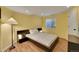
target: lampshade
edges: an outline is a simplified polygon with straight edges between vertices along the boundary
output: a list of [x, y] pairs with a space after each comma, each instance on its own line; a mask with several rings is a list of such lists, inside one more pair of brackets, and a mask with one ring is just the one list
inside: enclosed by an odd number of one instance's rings
[[17, 24], [16, 20], [12, 17], [9, 19], [8, 19], [7, 23], [10, 24]]

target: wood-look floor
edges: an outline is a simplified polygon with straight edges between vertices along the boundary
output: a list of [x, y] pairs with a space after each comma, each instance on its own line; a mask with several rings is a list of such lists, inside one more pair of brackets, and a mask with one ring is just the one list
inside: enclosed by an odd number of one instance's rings
[[[7, 52], [44, 52], [46, 51], [42, 49], [37, 46], [33, 43], [29, 41], [25, 41], [27, 42], [20, 43], [16, 43], [15, 46], [17, 48], [15, 48], [11, 50], [8, 49]], [[64, 39], [59, 39], [59, 42], [58, 42], [53, 50], [53, 52], [67, 52], [68, 45], [68, 41]]]

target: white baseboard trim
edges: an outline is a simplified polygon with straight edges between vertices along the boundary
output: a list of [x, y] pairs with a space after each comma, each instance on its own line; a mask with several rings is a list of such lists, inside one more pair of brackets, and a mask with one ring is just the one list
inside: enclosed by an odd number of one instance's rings
[[[1, 52], [5, 52], [8, 48], [10, 48], [12, 44], [9, 44], [8, 46], [3, 49], [1, 49]], [[14, 42], [14, 43], [15, 44], [17, 41]]]
[[11, 47], [11, 44], [8, 45], [8, 46], [3, 49], [1, 49], [3, 53], [4, 52], [7, 50], [7, 49]]

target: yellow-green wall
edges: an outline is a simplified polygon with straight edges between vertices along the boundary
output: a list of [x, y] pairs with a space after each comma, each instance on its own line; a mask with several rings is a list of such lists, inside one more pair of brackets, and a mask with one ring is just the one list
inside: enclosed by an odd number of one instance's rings
[[76, 6], [71, 9], [72, 10], [73, 10], [76, 14], [77, 26], [79, 23], [79, 6]]
[[[0, 52], [1, 50], [1, 18], [0, 19]], [[1, 13], [0, 14], [1, 17]], [[1, 9], [1, 6], [0, 8]], [[1, 10], [0, 11], [1, 12]]]
[[1, 50], [1, 18], [0, 20], [0, 52]]
[[2, 9], [1, 14], [1, 23], [2, 21], [1, 28], [1, 50], [3, 51], [7, 49], [11, 44], [11, 33], [12, 35], [11, 30], [11, 25], [7, 24], [6, 23], [7, 20], [11, 17], [15, 18], [15, 20], [16, 20], [18, 24], [15, 26], [14, 27], [14, 33], [13, 31], [14, 35], [14, 42], [18, 41], [17, 40], [17, 35], [16, 37], [17, 33], [16, 31], [19, 30], [27, 29], [41, 27], [42, 26], [41, 22], [42, 24], [41, 20], [42, 22], [41, 17], [37, 16], [32, 16], [34, 15], [29, 16], [31, 15], [26, 15], [16, 12], [15, 12], [4, 7], [1, 7], [1, 11]]
[[31, 16], [18, 13], [14, 12], [16, 13], [13, 15], [17, 22], [18, 22], [17, 26], [19, 27], [23, 27], [27, 29], [30, 28], [35, 28], [43, 26], [40, 24], [42, 23], [41, 20], [42, 22], [41, 17], [37, 16], [32, 16], [34, 15]]
[[[43, 31], [47, 32], [58, 35], [61, 39], [62, 38], [68, 39], [68, 13], [66, 12], [62, 12], [64, 13], [60, 13], [58, 14], [52, 15], [45, 17], [43, 17], [43, 22], [42, 20], [43, 24]], [[50, 19], [55, 18], [56, 18], [56, 28], [47, 29], [45, 26], [45, 20], [48, 18], [52, 18]]]
[[76, 15], [77, 27], [77, 33], [78, 31], [77, 35], [79, 38], [79, 6], [75, 7], [74, 8], [74, 12], [75, 10], [77, 17]]
[[79, 25], [79, 7], [74, 8], [76, 9], [77, 17], [77, 25]]
[[1, 7], [1, 49], [2, 51], [8, 48], [9, 45], [10, 47], [11, 43], [11, 26], [8, 24], [6, 24], [6, 21], [10, 18], [13, 13], [13, 12], [8, 9], [7, 9], [3, 7]]
[[[69, 17], [69, 21], [73, 22], [71, 23], [73, 24], [69, 23], [69, 26], [70, 28], [68, 28], [70, 32], [69, 33], [71, 35], [79, 36], [79, 32], [78, 34], [79, 30], [78, 32], [79, 19], [79, 7], [78, 6], [72, 7], [71, 7], [69, 11], [68, 11], [70, 19]], [[75, 31], [73, 30], [75, 27], [76, 30]], [[75, 21], [75, 22], [74, 23], [74, 21]], [[72, 27], [70, 27], [70, 26], [71, 26]], [[70, 30], [71, 30], [72, 31], [70, 31]]]

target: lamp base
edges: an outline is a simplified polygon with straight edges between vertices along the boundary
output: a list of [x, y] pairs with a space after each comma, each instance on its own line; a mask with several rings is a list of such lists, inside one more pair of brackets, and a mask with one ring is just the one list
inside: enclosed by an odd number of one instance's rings
[[15, 48], [15, 46], [11, 46], [10, 49], [11, 50]]

